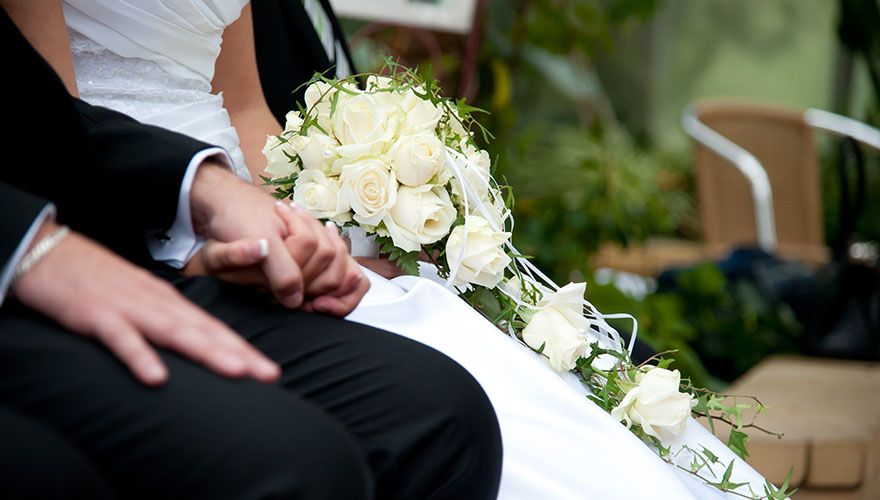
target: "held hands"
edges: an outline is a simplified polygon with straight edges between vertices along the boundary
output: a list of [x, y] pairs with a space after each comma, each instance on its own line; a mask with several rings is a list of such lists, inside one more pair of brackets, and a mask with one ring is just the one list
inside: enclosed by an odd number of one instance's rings
[[276, 201], [262, 190], [237, 178], [222, 166], [208, 163], [199, 168], [191, 193], [191, 202], [194, 224], [198, 233], [215, 240], [204, 247], [200, 259], [186, 270], [188, 274], [205, 273], [230, 281], [269, 289], [280, 303], [288, 307], [344, 316], [351, 312], [369, 288], [369, 283], [349, 254], [336, 229], [323, 226], [306, 212]]
[[[167, 370], [150, 343], [178, 352], [223, 375], [236, 378], [250, 377], [263, 382], [274, 382], [280, 374], [279, 367], [230, 329], [182, 296], [173, 286], [110, 252], [82, 235], [71, 233], [16, 282], [13, 292], [20, 302], [46, 315], [72, 331], [99, 340], [126, 365], [138, 380], [148, 385], [161, 385], [168, 377]], [[57, 223], [45, 222], [37, 239], [56, 231]]]

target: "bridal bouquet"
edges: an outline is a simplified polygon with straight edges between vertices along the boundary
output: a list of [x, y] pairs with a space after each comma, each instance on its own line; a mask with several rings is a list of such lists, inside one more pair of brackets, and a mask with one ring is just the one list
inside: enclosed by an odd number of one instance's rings
[[[478, 130], [486, 141], [492, 136], [472, 117], [479, 109], [442, 97], [438, 83], [388, 61], [385, 69], [389, 76], [365, 75], [338, 80], [316, 75], [307, 85], [304, 106], [290, 112], [282, 135], [269, 136], [263, 151], [268, 160], [266, 183], [275, 186], [278, 197], [291, 199], [319, 219], [335, 221], [340, 227], [357, 227], [375, 240], [380, 252], [406, 272], [418, 275], [420, 258], [433, 264], [439, 278], [494, 324], [545, 357], [554, 370], [576, 372], [592, 391], [591, 399], [643, 439], [653, 444], [661, 457], [673, 464], [673, 455], [684, 451], [667, 448], [662, 443], [682, 430], [691, 414], [732, 424], [729, 445], [741, 457], [746, 457], [744, 426], [742, 412], [747, 407], [763, 408], [760, 402], [727, 404], [724, 396], [692, 387], [667, 367], [672, 360], [657, 356], [654, 365], [634, 365], [616, 330], [605, 320], [624, 317], [633, 321], [633, 341], [638, 327], [634, 318], [626, 314], [603, 314], [584, 299], [586, 283], [571, 283], [559, 288], [511, 245], [513, 196], [511, 189], [492, 178], [490, 156], [476, 144], [474, 136]], [[719, 478], [713, 470], [721, 460], [710, 451], [689, 449], [694, 461], [687, 470], [712, 485], [748, 498], [786, 498], [789, 494], [766, 483], [764, 496], [735, 492], [742, 484], [730, 482], [732, 460]], [[365, 77], [365, 88], [358, 87], [357, 77]]]

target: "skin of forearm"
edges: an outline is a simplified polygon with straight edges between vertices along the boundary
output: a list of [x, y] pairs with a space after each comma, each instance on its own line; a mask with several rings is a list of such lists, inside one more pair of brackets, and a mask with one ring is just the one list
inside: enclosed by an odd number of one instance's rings
[[[230, 118], [239, 135], [240, 145], [244, 155], [247, 168], [251, 175], [254, 184], [261, 185], [260, 175], [265, 175], [264, 170], [266, 163], [266, 159], [262, 152], [267, 135], [277, 135], [282, 132], [282, 128], [266, 106], [255, 105], [238, 111], [230, 111]], [[274, 192], [273, 188], [264, 186], [270, 192]]]

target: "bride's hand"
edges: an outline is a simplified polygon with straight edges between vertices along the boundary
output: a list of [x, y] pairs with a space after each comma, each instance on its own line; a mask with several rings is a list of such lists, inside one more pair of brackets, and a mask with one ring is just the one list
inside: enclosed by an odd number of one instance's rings
[[394, 263], [385, 258], [365, 257], [354, 257], [358, 264], [380, 275], [387, 279], [391, 279], [407, 274]]
[[[194, 258], [183, 268], [182, 273], [187, 276], [206, 275], [232, 283], [268, 291], [269, 284], [258, 265], [268, 256], [268, 242], [264, 240], [243, 239], [227, 243], [209, 239]], [[303, 310], [312, 311], [317, 310], [343, 317], [353, 310], [369, 286], [368, 279], [351, 279], [342, 286], [323, 291], [323, 295], [314, 296], [310, 293], [302, 306]], [[380, 266], [384, 263], [400, 273], [398, 268], [386, 260], [380, 259], [367, 259]], [[335, 236], [335, 228], [326, 228], [329, 237]], [[308, 293], [319, 283], [313, 282], [311, 287], [305, 287]]]
[[184, 276], [209, 276], [238, 285], [254, 287], [263, 290], [268, 290], [268, 284], [258, 265], [268, 256], [268, 241], [264, 239], [243, 239], [227, 243], [211, 239], [205, 242], [202, 248], [184, 267], [181, 271]]
[[277, 202], [258, 188], [235, 177], [227, 168], [208, 162], [197, 171], [190, 194], [193, 223], [198, 234], [223, 242], [230, 243], [245, 239], [267, 239], [268, 253], [257, 265], [268, 287], [280, 303], [291, 308], [303, 307], [338, 316], [347, 315], [357, 305], [370, 284], [348, 253], [335, 228], [331, 231], [305, 212], [292, 209], [286, 204]]

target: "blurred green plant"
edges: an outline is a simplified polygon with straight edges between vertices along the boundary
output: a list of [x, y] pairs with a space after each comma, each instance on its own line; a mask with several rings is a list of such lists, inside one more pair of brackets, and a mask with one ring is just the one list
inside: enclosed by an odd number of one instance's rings
[[675, 187], [681, 177], [666, 166], [659, 156], [638, 148], [627, 135], [614, 128], [597, 134], [577, 126], [560, 126], [535, 130], [521, 136], [515, 148], [508, 153], [508, 162], [517, 165], [506, 172], [508, 182], [516, 187], [517, 201], [515, 216], [518, 225], [514, 234], [518, 247], [528, 254], [536, 256], [536, 264], [564, 282], [571, 269], [583, 269], [587, 259], [603, 242], [614, 242], [626, 245], [640, 242], [650, 235], [672, 233], [692, 206], [688, 195]]
[[[672, 289], [650, 294], [640, 300], [634, 300], [624, 295], [611, 284], [599, 285], [594, 282], [588, 287], [587, 296], [602, 311], [628, 310], [640, 320], [639, 337], [657, 351], [677, 350], [675, 367], [700, 386], [719, 391], [769, 354], [799, 352], [802, 329], [790, 308], [783, 303], [773, 303], [760, 291], [756, 283], [741, 279], [733, 281], [727, 279], [715, 264], [707, 263], [677, 273]], [[625, 329], [627, 324], [614, 325]]]

